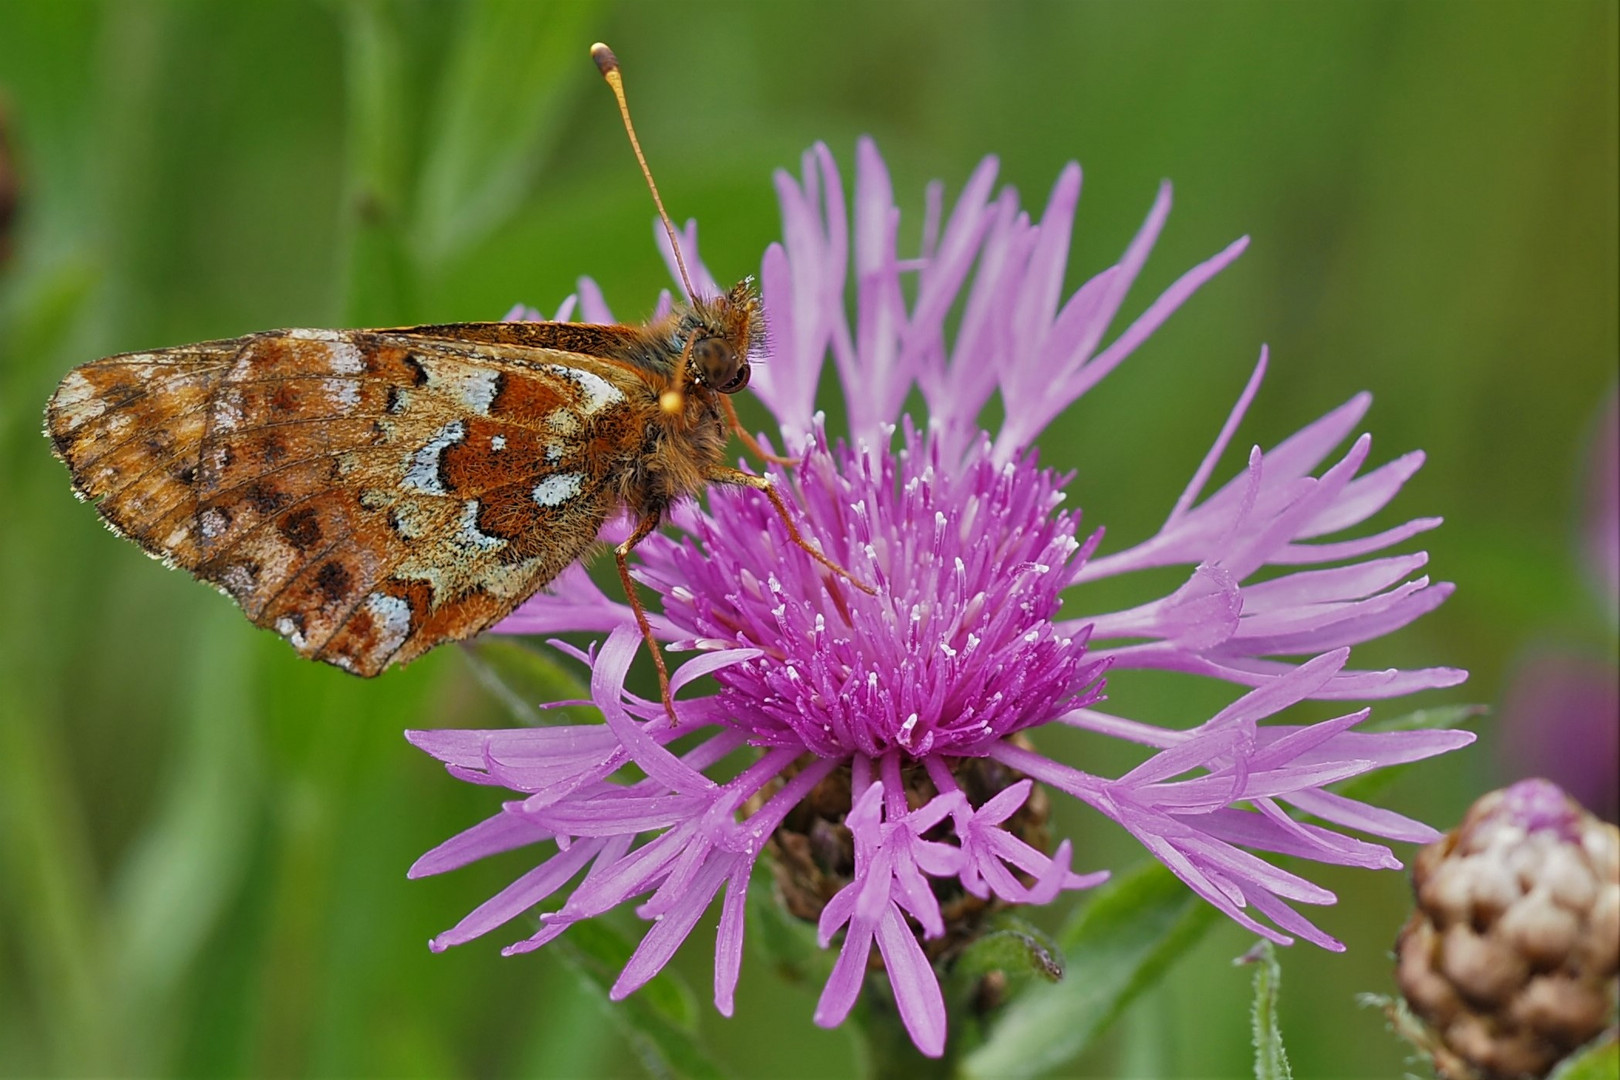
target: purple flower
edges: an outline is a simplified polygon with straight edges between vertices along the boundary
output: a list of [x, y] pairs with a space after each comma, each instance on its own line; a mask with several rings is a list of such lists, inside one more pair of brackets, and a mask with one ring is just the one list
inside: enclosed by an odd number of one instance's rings
[[[941, 898], [1039, 904], [1107, 877], [1070, 871], [1071, 840], [1048, 856], [1030, 828], [1033, 782], [1071, 794], [1121, 824], [1200, 895], [1264, 937], [1342, 948], [1289, 905], [1333, 903], [1333, 894], [1264, 860], [1264, 852], [1373, 868], [1400, 865], [1386, 846], [1346, 836], [1339, 827], [1408, 842], [1434, 839], [1427, 826], [1324, 790], [1333, 781], [1466, 745], [1467, 732], [1358, 733], [1365, 709], [1305, 727], [1269, 721], [1303, 699], [1383, 698], [1461, 682], [1459, 670], [1358, 671], [1346, 667], [1350, 647], [1404, 626], [1450, 593], [1419, 574], [1424, 554], [1371, 556], [1439, 523], [1423, 518], [1365, 537], [1329, 540], [1383, 508], [1422, 462], [1415, 453], [1366, 471], [1368, 436], [1330, 460], [1368, 408], [1363, 394], [1268, 451], [1255, 447], [1238, 476], [1199, 499], [1260, 383], [1266, 356], [1158, 533], [1109, 555], [1063, 504], [1065, 478], [1039, 466], [1030, 442], [1246, 246], [1242, 239], [1185, 274], [1108, 344], [1103, 339], [1168, 215], [1167, 185], [1120, 261], [1065, 298], [1062, 287], [1081, 171], [1064, 169], [1037, 224], [984, 161], [947, 217], [940, 186], [929, 187], [921, 253], [902, 260], [889, 176], [871, 141], [857, 147], [852, 249], [841, 175], [825, 146], [806, 153], [801, 178], [778, 173], [785, 239], [766, 250], [760, 275], [773, 349], [753, 382], [781, 428], [770, 439], [803, 459], [774, 477], [796, 506], [802, 531], [877, 592], [869, 597], [827, 573], [792, 543], [765, 499], [716, 489], [639, 548], [639, 580], [662, 598], [653, 628], [673, 649], [697, 652], [672, 678], [677, 692], [710, 675], [707, 693], [678, 697], [678, 729], [658, 705], [627, 693], [623, 680], [639, 643], [627, 607], [574, 567], [502, 625], [507, 633], [608, 632], [586, 662], [605, 725], [409, 733], [458, 777], [518, 792], [495, 816], [426, 854], [411, 871], [419, 877], [537, 841], [556, 845], [543, 862], [433, 942], [437, 950], [483, 934], [554, 897], [522, 952], [630, 899], [653, 924], [613, 990], [628, 995], [659, 971], [715, 897], [723, 893], [715, 968], [716, 1008], [730, 1015], [743, 945], [745, 888], [760, 853], [791, 831], [849, 856], [835, 890], [809, 901], [824, 947], [842, 941], [814, 1018], [830, 1027], [849, 1014], [876, 946], [902, 1019], [921, 1052], [943, 1053], [947, 1018], [933, 963], [950, 931]], [[1182, 731], [1098, 712], [1108, 668], [1162, 668], [1219, 678], [1245, 690], [1227, 709]], [[1110, 734], [1147, 746], [1154, 755], [1114, 780], [1046, 758], [1023, 734], [1053, 722]], [[1187, 567], [1186, 582], [1161, 599], [1122, 612], [1087, 609], [1088, 582], [1165, 565]], [[813, 399], [828, 354], [844, 387], [850, 430], [830, 439]], [[1007, 419], [998, 432], [982, 431], [976, 418], [997, 392]], [[585, 319], [612, 319], [588, 279], [578, 297]], [[713, 288], [690, 225], [683, 242], [701, 289]], [[899, 412], [915, 387], [929, 406], [925, 426]], [[844, 308], [853, 257], [855, 321]]]

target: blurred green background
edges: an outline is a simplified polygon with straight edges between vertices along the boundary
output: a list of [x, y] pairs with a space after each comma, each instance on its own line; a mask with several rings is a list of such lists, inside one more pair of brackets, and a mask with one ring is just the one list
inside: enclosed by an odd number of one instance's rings
[[[0, 92], [21, 201], [0, 287], [0, 1075], [616, 1076], [638, 1071], [607, 1011], [551, 953], [502, 961], [499, 935], [436, 957], [424, 943], [533, 861], [521, 855], [413, 884], [403, 874], [418, 853], [494, 810], [496, 794], [455, 782], [400, 738], [402, 728], [509, 723], [456, 648], [370, 683], [303, 661], [184, 574], [162, 571], [77, 504], [38, 430], [43, 402], [67, 368], [105, 354], [284, 327], [499, 318], [517, 300], [550, 310], [588, 272], [624, 318], [643, 314], [666, 279], [652, 244], [648, 199], [585, 47], [600, 38], [619, 51], [644, 143], [672, 212], [702, 221], [705, 259], [723, 281], [752, 271], [779, 225], [769, 174], [825, 139], [851, 176], [854, 137], [875, 135], [894, 173], [905, 248], [916, 244], [923, 184], [938, 176], [953, 194], [985, 152], [1037, 210], [1065, 160], [1087, 167], [1071, 271], [1073, 283], [1117, 258], [1165, 176], [1176, 181], [1177, 208], [1127, 310], [1242, 232], [1254, 245], [1131, 361], [1046, 433], [1046, 459], [1079, 472], [1071, 495], [1117, 544], [1146, 536], [1163, 517], [1238, 393], [1262, 341], [1273, 347], [1273, 370], [1238, 442], [1271, 442], [1363, 388], [1374, 391], [1375, 461], [1421, 446], [1430, 462], [1378, 523], [1442, 513], [1449, 523], [1426, 539], [1436, 577], [1461, 586], [1440, 612], [1356, 655], [1361, 666], [1461, 664], [1473, 681], [1421, 703], [1498, 702], [1531, 651], [1552, 649], [1613, 663], [1613, 615], [1577, 556], [1589, 444], [1617, 372], [1617, 9], [1614, 3], [689, 4], [0, 2]], [[1285, 950], [1282, 1022], [1298, 1075], [1395, 1076], [1404, 1054], [1352, 995], [1389, 989], [1387, 952], [1407, 902], [1400, 874], [1311, 872], [1342, 897], [1320, 920], [1350, 951]], [[1221, 925], [1066, 1075], [1240, 1076], [1249, 1069], [1245, 935]], [[702, 1035], [737, 1076], [839, 1075], [854, 1067], [850, 1036], [811, 1026], [814, 991], [786, 986], [753, 950], [731, 1022], [707, 1007], [710, 951], [700, 930], [676, 963], [696, 989]], [[1516, 775], [1490, 719], [1477, 747], [1416, 770], [1388, 792], [1391, 806], [1449, 825], [1476, 794]], [[1186, 679], [1118, 677], [1110, 696], [1125, 714], [1184, 726], [1233, 695]], [[1080, 867], [1129, 866], [1140, 853], [1095, 816], [1061, 806], [1058, 833], [1076, 837]], [[1087, 768], [1120, 769], [1108, 750], [1075, 742]], [[1561, 752], [1594, 752], [1578, 733]]]

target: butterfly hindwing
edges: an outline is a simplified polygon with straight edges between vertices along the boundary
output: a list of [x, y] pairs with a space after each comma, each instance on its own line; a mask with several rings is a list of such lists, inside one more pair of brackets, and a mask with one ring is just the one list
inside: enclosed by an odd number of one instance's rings
[[[94, 362], [69, 373], [47, 411], [47, 429], [81, 492], [116, 530], [224, 590], [260, 625], [276, 629], [302, 653], [369, 676], [446, 640], [467, 637], [500, 618], [583, 553], [616, 503], [619, 478], [641, 449], [642, 412], [656, 400], [631, 364], [558, 350], [566, 324], [530, 324], [522, 337], [472, 324], [393, 331], [284, 331]], [[569, 327], [569, 333], [611, 333], [619, 328]]]

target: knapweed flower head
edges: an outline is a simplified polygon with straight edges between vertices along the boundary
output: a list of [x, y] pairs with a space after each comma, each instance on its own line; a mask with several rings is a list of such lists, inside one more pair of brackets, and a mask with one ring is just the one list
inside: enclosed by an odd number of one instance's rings
[[[821, 945], [839, 950], [814, 1018], [836, 1026], [855, 1005], [877, 950], [900, 1016], [921, 1052], [943, 1053], [947, 1016], [936, 971], [960, 911], [1045, 901], [1102, 882], [1107, 871], [1076, 872], [1072, 839], [1046, 850], [1044, 806], [1051, 788], [1080, 800], [1122, 826], [1203, 898], [1258, 935], [1343, 948], [1294, 906], [1332, 904], [1334, 894], [1266, 860], [1267, 853], [1375, 869], [1400, 866], [1388, 848], [1340, 830], [1417, 843], [1438, 835], [1423, 824], [1326, 790], [1344, 778], [1462, 746], [1473, 737], [1461, 731], [1358, 732], [1368, 708], [1305, 726], [1272, 721], [1298, 701], [1386, 698], [1462, 681], [1455, 669], [1356, 670], [1349, 649], [1407, 624], [1450, 594], [1421, 575], [1425, 554], [1377, 554], [1439, 523], [1425, 517], [1369, 535], [1337, 538], [1384, 507], [1422, 462], [1415, 452], [1368, 470], [1368, 435], [1334, 458], [1370, 405], [1362, 394], [1267, 451], [1255, 446], [1239, 474], [1204, 494], [1265, 372], [1265, 355], [1157, 534], [1101, 556], [1102, 534], [1065, 505], [1065, 477], [1041, 466], [1031, 444], [1044, 427], [1119, 364], [1178, 307], [1244, 249], [1243, 239], [1186, 273], [1109, 342], [1104, 340], [1170, 211], [1166, 186], [1121, 259], [1066, 297], [1062, 285], [1082, 174], [1067, 166], [1036, 223], [986, 159], [947, 215], [940, 185], [928, 188], [921, 252], [902, 259], [889, 175], [872, 142], [858, 146], [851, 229], [838, 166], [822, 145], [805, 154], [801, 177], [778, 173], [785, 239], [767, 250], [759, 273], [772, 349], [752, 381], [780, 427], [766, 440], [801, 460], [772, 474], [794, 504], [801, 531], [876, 593], [853, 589], [798, 549], [758, 493], [715, 491], [638, 548], [638, 580], [660, 597], [653, 628], [672, 650], [696, 651], [673, 675], [680, 723], [624, 687], [639, 640], [629, 610], [575, 566], [501, 625], [511, 633], [606, 632], [584, 661], [604, 724], [512, 730], [411, 732], [409, 738], [464, 779], [517, 792], [494, 816], [425, 854], [411, 874], [435, 874], [520, 845], [546, 845], [540, 864], [433, 941], [435, 950], [466, 942], [541, 906], [538, 932], [506, 949], [524, 953], [631, 899], [651, 926], [612, 990], [620, 998], [652, 979], [721, 894], [714, 1003], [731, 1014], [745, 934], [745, 893], [756, 864], [768, 849], [790, 909], [817, 922]], [[1233, 683], [1237, 699], [1204, 721], [1169, 730], [1101, 709], [1106, 671], [1123, 668], [1171, 669]], [[1150, 751], [1140, 766], [1111, 779], [1044, 755], [1030, 735], [1054, 723], [1122, 738]], [[1119, 612], [1087, 608], [1088, 584], [1106, 577], [1171, 566], [1187, 568], [1183, 584], [1156, 600]], [[814, 397], [829, 355], [843, 391], [848, 433], [830, 436]], [[586, 320], [612, 321], [598, 288], [582, 279], [577, 305]], [[999, 393], [1005, 419], [995, 432], [979, 427], [981, 411]], [[925, 422], [901, 415], [913, 390], [927, 403]], [[698, 289], [719, 290], [698, 261]]]

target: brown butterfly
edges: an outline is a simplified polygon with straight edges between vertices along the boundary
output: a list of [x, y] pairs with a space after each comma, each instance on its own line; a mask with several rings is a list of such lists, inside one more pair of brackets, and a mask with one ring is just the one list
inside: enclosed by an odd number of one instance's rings
[[[626, 555], [657, 527], [672, 503], [715, 483], [756, 489], [768, 495], [796, 544], [845, 579], [850, 575], [802, 540], [772, 482], [721, 464], [731, 431], [763, 455], [740, 425], [728, 397], [744, 388], [764, 337], [758, 296], [746, 279], [723, 297], [695, 297], [677, 246], [676, 257], [690, 302], [642, 326], [554, 323], [468, 323], [376, 330], [285, 330], [99, 360], [70, 371], [48, 404], [45, 427], [81, 498], [92, 499], [112, 530], [230, 594], [256, 624], [279, 632], [300, 653], [366, 677], [489, 627], [585, 553], [612, 512], [627, 508], [638, 521], [632, 535], [615, 549], [618, 571], [643, 634], [652, 645], [651, 630], [628, 573]], [[591, 53], [615, 94], [633, 147], [645, 173], [612, 51], [598, 43]], [[667, 709], [674, 715], [662, 655], [653, 647]], [[676, 237], [648, 172], [648, 182], [672, 244]]]

